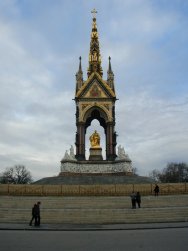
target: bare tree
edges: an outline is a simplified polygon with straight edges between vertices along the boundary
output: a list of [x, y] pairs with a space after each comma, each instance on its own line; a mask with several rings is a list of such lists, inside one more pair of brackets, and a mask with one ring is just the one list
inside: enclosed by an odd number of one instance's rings
[[160, 175], [160, 178], [161, 182], [183, 182], [188, 181], [188, 165], [185, 163], [179, 163], [171, 162], [173, 163], [168, 163], [166, 169], [165, 167]]
[[135, 167], [132, 168], [133, 175], [139, 176], [138, 175], [138, 169]]
[[32, 182], [32, 178], [31, 173], [24, 167], [26, 166], [20, 165], [16, 165], [16, 166], [8, 168], [3, 172], [1, 180], [1, 183], [6, 184], [28, 184]]
[[164, 168], [161, 172], [155, 169], [150, 173], [150, 177], [155, 179], [157, 181], [164, 182], [162, 183], [170, 182], [174, 183], [181, 182], [187, 182], [188, 180], [188, 164], [184, 163], [180, 163], [172, 162], [167, 164], [166, 168]]
[[153, 170], [153, 171], [149, 173], [149, 177], [153, 179], [154, 181], [159, 182], [160, 180], [160, 171], [156, 169]]

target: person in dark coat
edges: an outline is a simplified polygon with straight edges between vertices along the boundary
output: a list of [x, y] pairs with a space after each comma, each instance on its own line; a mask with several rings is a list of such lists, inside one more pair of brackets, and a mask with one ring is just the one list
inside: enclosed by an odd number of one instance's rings
[[155, 196], [158, 196], [159, 192], [159, 187], [156, 183], [154, 190]]
[[40, 215], [40, 206], [41, 202], [37, 202], [36, 209], [36, 226], [40, 226], [40, 218], [41, 220]]
[[32, 209], [32, 218], [29, 224], [31, 227], [32, 225], [33, 220], [35, 220], [35, 224], [36, 226], [37, 218], [37, 204], [35, 203]]
[[136, 209], [136, 195], [133, 191], [131, 195], [130, 194], [132, 205], [132, 209]]
[[136, 195], [136, 202], [139, 208], [142, 206], [140, 206], [141, 202], [141, 196], [139, 192], [137, 192]]

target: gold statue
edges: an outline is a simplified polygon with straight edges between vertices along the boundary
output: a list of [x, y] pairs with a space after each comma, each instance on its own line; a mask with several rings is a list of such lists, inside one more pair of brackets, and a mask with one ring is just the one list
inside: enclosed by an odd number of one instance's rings
[[91, 146], [92, 148], [96, 148], [100, 147], [100, 136], [97, 132], [96, 129], [95, 132], [91, 135], [89, 139], [90, 139]]

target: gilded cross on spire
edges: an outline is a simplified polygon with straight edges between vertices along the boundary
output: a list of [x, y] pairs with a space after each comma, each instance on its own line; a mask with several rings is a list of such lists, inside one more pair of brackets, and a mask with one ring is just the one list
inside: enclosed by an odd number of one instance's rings
[[90, 47], [89, 60], [88, 74], [88, 78], [93, 72], [97, 72], [101, 77], [103, 73], [103, 71], [102, 73], [101, 60], [99, 44], [98, 35], [96, 19], [96, 14], [97, 12], [95, 8], [90, 12], [93, 14], [92, 26], [91, 37]]
[[95, 8], [90, 12], [93, 14], [93, 18], [97, 18], [96, 17], [97, 12]]

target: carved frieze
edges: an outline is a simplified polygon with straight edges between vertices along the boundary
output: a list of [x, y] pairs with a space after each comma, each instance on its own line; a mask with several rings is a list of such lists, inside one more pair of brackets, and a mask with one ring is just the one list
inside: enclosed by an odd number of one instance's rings
[[90, 104], [82, 104], [82, 105], [81, 108], [82, 106], [82, 111]]
[[132, 165], [130, 160], [125, 161], [119, 163], [117, 162], [105, 164], [95, 164], [83, 163], [81, 164], [76, 161], [75, 162], [71, 161], [62, 162], [61, 165], [61, 171], [62, 173], [66, 172], [73, 173], [88, 173], [92, 174], [97, 173], [122, 173], [120, 172], [128, 173], [132, 173]]
[[106, 104], [106, 103], [102, 105], [109, 111], [110, 109], [110, 104]]

